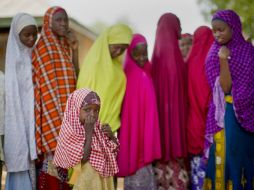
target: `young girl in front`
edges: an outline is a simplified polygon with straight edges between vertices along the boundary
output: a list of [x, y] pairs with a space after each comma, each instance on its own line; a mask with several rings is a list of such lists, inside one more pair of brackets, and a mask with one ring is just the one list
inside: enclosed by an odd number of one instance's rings
[[113, 177], [118, 171], [116, 160], [119, 144], [117, 138], [115, 138], [109, 126], [110, 125], [101, 125], [98, 119], [100, 108], [100, 99], [96, 93], [87, 89], [80, 89], [73, 92], [68, 99], [63, 121], [60, 132], [54, 158], [54, 165], [64, 168], [71, 168], [80, 164], [81, 168], [73, 189], [76, 190], [110, 190], [114, 189], [113, 181]]

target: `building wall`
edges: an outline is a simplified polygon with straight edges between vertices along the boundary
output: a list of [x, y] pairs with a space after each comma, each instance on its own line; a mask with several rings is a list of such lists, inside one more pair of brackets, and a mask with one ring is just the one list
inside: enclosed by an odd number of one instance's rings
[[83, 35], [80, 35], [82, 34], [76, 32], [76, 35], [78, 39], [79, 43], [79, 66], [81, 66], [84, 61], [85, 57], [88, 52], [88, 51], [92, 45], [93, 44], [93, 40], [90, 39]]

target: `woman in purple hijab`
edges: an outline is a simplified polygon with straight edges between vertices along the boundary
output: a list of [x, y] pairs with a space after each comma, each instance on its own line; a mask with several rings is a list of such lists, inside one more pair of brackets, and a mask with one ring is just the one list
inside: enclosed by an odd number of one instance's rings
[[210, 88], [213, 93], [210, 103], [207, 120], [206, 132], [205, 155], [208, 160], [207, 178], [204, 189], [211, 189], [216, 190], [225, 189], [242, 190], [240, 189], [254, 190], [254, 47], [243, 38], [241, 24], [239, 16], [233, 10], [222, 10], [215, 13], [212, 20], [212, 27], [215, 40], [209, 52], [206, 64], [206, 73]]

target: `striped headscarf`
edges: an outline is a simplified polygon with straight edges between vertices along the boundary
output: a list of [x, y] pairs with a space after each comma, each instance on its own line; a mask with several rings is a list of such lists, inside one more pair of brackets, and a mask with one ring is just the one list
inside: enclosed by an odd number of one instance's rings
[[[82, 88], [73, 92], [68, 99], [63, 121], [60, 132], [57, 146], [54, 157], [54, 164], [63, 168], [70, 168], [80, 163], [84, 155], [85, 131], [84, 127], [81, 123], [79, 118], [80, 114], [80, 110], [82, 106], [90, 103], [100, 105], [100, 101], [96, 93], [87, 89]], [[118, 145], [111, 141], [101, 130], [101, 126], [98, 120], [95, 125], [94, 133], [92, 137], [91, 152], [89, 159], [89, 162], [92, 166], [101, 176], [105, 177], [112, 176], [118, 172], [118, 168], [116, 160], [116, 156], [118, 151]]]
[[[250, 132], [254, 132], [254, 65], [254, 49], [252, 45], [244, 40], [242, 33], [241, 21], [238, 15], [234, 11], [230, 10], [220, 10], [213, 15], [213, 20], [218, 19], [223, 21], [228, 24], [231, 29], [233, 34], [231, 40], [225, 46], [230, 49], [231, 54], [231, 58], [229, 61], [229, 65], [232, 81], [232, 90], [233, 102], [238, 121], [245, 130]], [[207, 77], [211, 90], [213, 91], [214, 86], [216, 78], [220, 75], [220, 66], [218, 54], [221, 45], [215, 41], [212, 46], [208, 55], [206, 63], [206, 71]], [[206, 147], [209, 147], [213, 140], [213, 135], [221, 129], [216, 123], [215, 118], [215, 106], [213, 101], [211, 100], [208, 113], [206, 133]]]
[[68, 96], [75, 90], [76, 80], [75, 70], [72, 61], [72, 53], [71, 49], [67, 43], [65, 38], [58, 38], [52, 31], [52, 18], [55, 13], [63, 9], [59, 7], [53, 7], [48, 9], [44, 17], [44, 24], [41, 32], [41, 36], [33, 52], [32, 62], [33, 64], [33, 76], [35, 99], [35, 108], [36, 130], [36, 137], [38, 154], [49, 152], [53, 152], [56, 146], [56, 139], [58, 136]]

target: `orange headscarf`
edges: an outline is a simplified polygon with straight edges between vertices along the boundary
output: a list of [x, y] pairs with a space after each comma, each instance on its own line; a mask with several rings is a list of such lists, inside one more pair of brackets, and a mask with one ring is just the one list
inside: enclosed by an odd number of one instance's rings
[[46, 13], [44, 17], [44, 24], [42, 29], [41, 36], [33, 52], [32, 58], [33, 70], [33, 76], [35, 100], [36, 137], [37, 147], [38, 154], [51, 152], [55, 150], [56, 142], [60, 128], [68, 96], [75, 90], [76, 80], [75, 70], [72, 61], [71, 49], [67, 43], [65, 38], [59, 38], [53, 33], [51, 28], [53, 15], [58, 11], [63, 10], [61, 7], [51, 7]]

